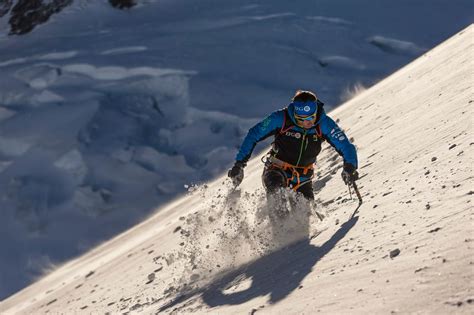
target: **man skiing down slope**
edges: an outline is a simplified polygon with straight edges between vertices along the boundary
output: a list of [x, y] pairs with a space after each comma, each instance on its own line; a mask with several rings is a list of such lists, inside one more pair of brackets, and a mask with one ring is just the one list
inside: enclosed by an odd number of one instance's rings
[[323, 104], [313, 92], [298, 90], [292, 99], [291, 103], [285, 108], [274, 112], [250, 129], [240, 148], [234, 165], [228, 174], [236, 186], [240, 184], [244, 176], [244, 169], [256, 144], [270, 136], [274, 136], [272, 147], [267, 156], [262, 177], [263, 184], [268, 195], [272, 195], [281, 188], [288, 187], [301, 194], [310, 201], [314, 200], [312, 181], [314, 173], [313, 167], [317, 156], [320, 152], [322, 142], [328, 141], [343, 158], [344, 162], [342, 175], [344, 182], [348, 184], [358, 179], [357, 165], [358, 166], [356, 149], [350, 142], [345, 134], [339, 127], [324, 111]]

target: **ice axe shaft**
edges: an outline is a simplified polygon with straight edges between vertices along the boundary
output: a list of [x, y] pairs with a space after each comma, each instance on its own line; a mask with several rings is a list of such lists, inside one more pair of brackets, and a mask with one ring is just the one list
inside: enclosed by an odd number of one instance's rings
[[357, 196], [359, 202], [358, 206], [353, 213], [351, 217], [352, 219], [358, 211], [363, 202], [362, 198], [356, 183], [355, 181], [351, 181], [348, 185], [350, 194], [351, 194], [351, 198], [352, 200], [351, 187], [352, 186]]
[[355, 181], [351, 181], [353, 182], [351, 183], [354, 190], [358, 198], [359, 204], [360, 206], [363, 202], [363, 201], [360, 193], [358, 189], [357, 185]]

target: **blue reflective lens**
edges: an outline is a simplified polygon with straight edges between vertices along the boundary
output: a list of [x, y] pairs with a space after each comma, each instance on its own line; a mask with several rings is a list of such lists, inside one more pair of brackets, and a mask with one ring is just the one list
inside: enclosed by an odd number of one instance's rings
[[312, 114], [314, 115], [306, 116], [295, 115], [295, 119], [301, 121], [309, 121], [315, 119], [316, 115], [317, 114]]

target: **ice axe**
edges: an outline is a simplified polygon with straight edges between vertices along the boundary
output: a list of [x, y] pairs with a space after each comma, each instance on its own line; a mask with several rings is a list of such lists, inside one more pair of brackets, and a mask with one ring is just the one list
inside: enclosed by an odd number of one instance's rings
[[359, 202], [358, 206], [353, 213], [351, 217], [352, 219], [358, 211], [363, 202], [362, 198], [356, 183], [355, 181], [351, 180], [350, 182], [349, 180], [347, 186], [348, 184], [349, 193], [352, 200], [352, 196], [351, 185], [354, 190], [354, 191], [357, 196]]

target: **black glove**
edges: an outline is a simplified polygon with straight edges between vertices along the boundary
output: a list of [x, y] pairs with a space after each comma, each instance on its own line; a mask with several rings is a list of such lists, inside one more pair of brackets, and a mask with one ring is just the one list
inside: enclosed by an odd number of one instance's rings
[[343, 180], [346, 185], [348, 185], [353, 182], [359, 179], [359, 175], [354, 165], [353, 165], [349, 163], [344, 163], [343, 170], [343, 171], [341, 175]]
[[228, 172], [228, 178], [229, 176], [232, 180], [235, 186], [238, 186], [242, 181], [244, 177], [244, 168], [246, 165], [247, 164], [241, 161], [236, 161], [233, 167]]

